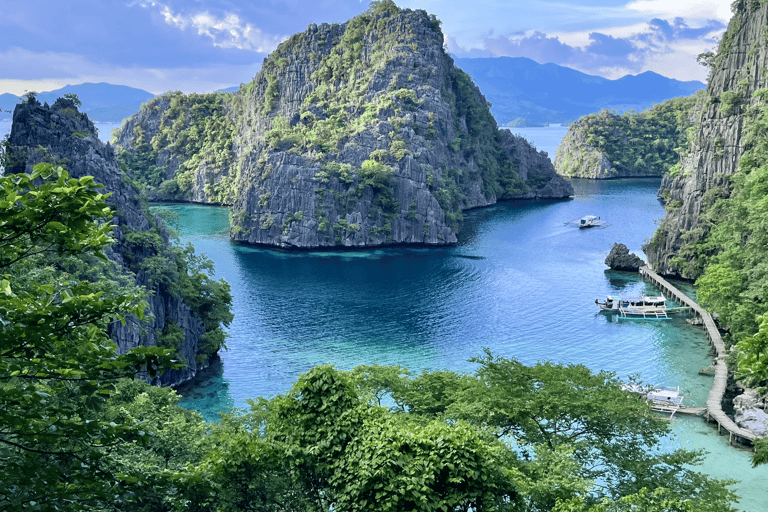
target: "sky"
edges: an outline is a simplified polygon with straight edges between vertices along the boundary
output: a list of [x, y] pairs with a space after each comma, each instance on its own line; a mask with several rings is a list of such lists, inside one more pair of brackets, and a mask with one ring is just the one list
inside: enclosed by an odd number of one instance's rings
[[[156, 94], [172, 90], [203, 93], [246, 83], [258, 72], [265, 57], [293, 33], [304, 31], [309, 24], [343, 22], [369, 8], [369, 1], [349, 0], [0, 0], [0, 91], [21, 95], [28, 91], [46, 91], [85, 82], [106, 82], [140, 88]], [[729, 0], [395, 0], [399, 8], [424, 9], [441, 20], [447, 50], [457, 57], [528, 57], [540, 63], [553, 63], [612, 79], [649, 70], [679, 80], [706, 80], [707, 69], [697, 63], [696, 55], [715, 48], [731, 16]]]

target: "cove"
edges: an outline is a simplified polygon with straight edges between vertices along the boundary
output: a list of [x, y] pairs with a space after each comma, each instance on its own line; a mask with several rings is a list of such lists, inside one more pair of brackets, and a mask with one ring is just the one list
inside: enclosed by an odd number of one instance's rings
[[[193, 242], [198, 253], [206, 253], [216, 264], [216, 275], [231, 283], [235, 318], [229, 330], [231, 336], [219, 362], [181, 390], [183, 406], [200, 410], [209, 421], [228, 407], [246, 407], [245, 399], [270, 396], [287, 391], [298, 375], [318, 364], [329, 363], [344, 371], [360, 364], [400, 365], [413, 370], [473, 370], [468, 360], [488, 347], [493, 353], [529, 364], [543, 360], [584, 364], [595, 370], [606, 369], [623, 377], [635, 375], [652, 384], [678, 386], [694, 406], [704, 404], [713, 378], [697, 374], [711, 362], [705, 332], [677, 317], [670, 321], [619, 320], [598, 313], [593, 299], [614, 293], [658, 293], [635, 274], [608, 271], [603, 261], [614, 242], [621, 242], [637, 253], [664, 213], [656, 197], [659, 181], [647, 180], [573, 181], [577, 195], [570, 201], [512, 202], [466, 213], [459, 244], [449, 248], [404, 248], [349, 252], [290, 253], [231, 244], [228, 239], [228, 209], [188, 205], [159, 206], [179, 213], [182, 242]], [[735, 477], [744, 481], [734, 489], [743, 497], [740, 508], [758, 511], [767, 496], [761, 483], [768, 475], [767, 468], [750, 468], [749, 453], [736, 450], [699, 418], [675, 421], [670, 445], [705, 449], [712, 452], [702, 470], [721, 478]], [[598, 215], [612, 225], [604, 229], [581, 230], [563, 223], [586, 214]]]

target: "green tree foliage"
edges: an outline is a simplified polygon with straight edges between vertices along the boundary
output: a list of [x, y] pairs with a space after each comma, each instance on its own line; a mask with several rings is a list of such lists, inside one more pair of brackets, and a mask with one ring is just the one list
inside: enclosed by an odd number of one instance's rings
[[63, 97], [71, 101], [75, 104], [76, 107], [81, 107], [82, 105], [82, 101], [81, 101], [76, 93], [65, 93]]
[[[486, 353], [473, 375], [444, 371], [411, 376], [406, 369], [395, 367], [360, 367], [351, 372], [339, 372], [328, 366], [320, 366], [301, 376], [288, 394], [252, 402], [248, 414], [228, 413], [219, 424], [209, 425], [205, 442], [194, 444], [188, 465], [169, 459], [168, 468], [175, 468], [175, 491], [168, 500], [176, 509], [193, 510], [390, 511], [413, 510], [609, 512], [639, 510], [728, 511], [733, 497], [723, 482], [709, 479], [692, 470], [700, 454], [681, 450], [668, 453], [658, 450], [669, 426], [651, 413], [647, 404], [628, 393], [611, 374], [591, 372], [583, 367], [544, 363], [531, 367]], [[154, 463], [165, 465], [162, 455]], [[162, 414], [175, 417], [170, 408]]]
[[615, 170], [622, 173], [641, 172], [645, 174], [663, 175], [679, 162], [680, 154], [688, 151], [689, 141], [688, 130], [695, 125], [694, 117], [699, 104], [703, 101], [704, 93], [700, 92], [690, 97], [685, 97], [668, 100], [640, 113], [629, 112], [619, 115], [606, 110], [582, 117], [575, 123], [583, 133], [587, 144], [604, 153]]
[[[196, 356], [198, 363], [203, 363], [225, 347], [227, 335], [223, 329], [232, 322], [230, 285], [225, 281], [212, 279], [214, 268], [213, 262], [204, 255], [196, 255], [192, 243], [182, 247], [167, 244], [161, 233], [164, 227], [156, 223], [149, 231], [126, 232], [126, 252], [124, 258], [130, 270], [136, 274], [143, 273], [147, 278], [150, 291], [158, 294], [181, 297], [190, 308], [195, 316], [201, 319], [206, 332], [201, 338]], [[159, 339], [163, 340], [163, 346], [179, 348], [180, 344], [172, 341], [174, 337], [165, 327]]]
[[135, 426], [103, 421], [99, 413], [112, 394], [116, 380], [146, 371], [152, 375], [171, 362], [168, 352], [156, 347], [140, 347], [120, 356], [106, 332], [107, 325], [130, 314], [141, 318], [145, 305], [139, 292], [131, 287], [105, 287], [103, 282], [80, 278], [69, 258], [105, 258], [100, 251], [112, 241], [109, 234], [113, 226], [103, 222], [113, 216], [92, 178], [71, 179], [65, 170], [41, 163], [31, 175], [17, 174], [0, 178], [0, 400], [0, 510], [86, 510], [105, 500], [123, 499], [132, 490], [121, 477], [121, 462], [111, 457], [111, 449], [135, 433]]
[[[212, 202], [231, 203], [234, 199], [234, 177], [229, 175], [232, 158], [232, 146], [234, 135], [234, 124], [228, 118], [225, 93], [197, 94], [185, 95], [177, 91], [154, 98], [142, 107], [144, 112], [159, 109], [161, 102], [169, 102], [168, 108], [161, 113], [158, 131], [150, 139], [140, 125], [135, 126], [131, 150], [118, 152], [118, 157], [122, 170], [146, 190], [150, 195], [172, 200], [189, 199], [193, 185], [195, 172], [205, 167], [209, 188], [208, 193]], [[158, 166], [158, 155], [165, 150], [179, 159], [179, 168], [167, 179], [168, 164]]]
[[[703, 304], [717, 313], [730, 332], [727, 341], [735, 346], [738, 357], [738, 375], [754, 386], [763, 385], [768, 379], [768, 344], [765, 339], [768, 334], [768, 254], [765, 250], [768, 239], [768, 204], [765, 200], [768, 196], [768, 139], [766, 129], [768, 125], [768, 106], [762, 102], [750, 109], [745, 121], [743, 139], [747, 150], [739, 163], [737, 173], [730, 177], [731, 192], [722, 191], [703, 215], [701, 223], [705, 231], [698, 242], [684, 246], [681, 252], [695, 260], [699, 269], [705, 269], [696, 282], [699, 287], [699, 296]], [[765, 91], [757, 91], [754, 96], [761, 98]], [[756, 456], [755, 461], [766, 459]]]
[[368, 367], [356, 369], [364, 396], [392, 400], [399, 414], [424, 416], [449, 422], [460, 421], [465, 422], [501, 441], [519, 457], [514, 468], [518, 507], [512, 510], [550, 510], [560, 502], [577, 497], [575, 501], [594, 506], [603, 502], [614, 504], [653, 489], [668, 488], [664, 497], [691, 501], [704, 510], [718, 510], [726, 506], [730, 497], [722, 482], [710, 480], [690, 469], [690, 465], [700, 462], [700, 454], [683, 450], [661, 454], [657, 449], [669, 427], [650, 412], [646, 404], [631, 397], [612, 374], [602, 372], [595, 374], [583, 366], [541, 363], [528, 367], [516, 361], [487, 355], [474, 361], [481, 365], [473, 376], [449, 372], [433, 372], [410, 378], [403, 369]]

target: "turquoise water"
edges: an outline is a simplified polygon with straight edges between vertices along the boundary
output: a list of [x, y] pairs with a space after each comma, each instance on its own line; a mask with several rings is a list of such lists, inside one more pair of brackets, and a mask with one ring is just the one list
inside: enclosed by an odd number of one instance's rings
[[[229, 350], [222, 354], [221, 361], [182, 391], [184, 406], [200, 410], [211, 421], [226, 407], [246, 405], [244, 399], [286, 392], [296, 377], [316, 364], [331, 363], [344, 370], [366, 363], [399, 364], [413, 369], [473, 370], [467, 360], [488, 346], [494, 353], [529, 363], [546, 359], [611, 370], [622, 376], [638, 374], [647, 382], [680, 387], [694, 405], [704, 405], [712, 379], [696, 374], [711, 362], [704, 332], [678, 319], [667, 322], [618, 321], [596, 313], [593, 300], [614, 292], [639, 293], [648, 287], [636, 275], [606, 271], [603, 261], [613, 242], [621, 242], [637, 253], [664, 213], [655, 197], [658, 180], [596, 182], [575, 180], [576, 197], [571, 201], [510, 203], [468, 213], [459, 246], [443, 249], [393, 249], [344, 253], [287, 253], [232, 245], [228, 239], [228, 209], [187, 205], [166, 207], [179, 213], [183, 240], [191, 242], [215, 261], [217, 274], [232, 284], [235, 318], [230, 330]], [[751, 469], [748, 453], [728, 446], [726, 438], [697, 418], [674, 421], [671, 445], [710, 452], [701, 470], [719, 478], [739, 478], [735, 490], [743, 497], [739, 507], [752, 512], [765, 511], [767, 467]], [[566, 127], [513, 129], [553, 156]], [[563, 223], [587, 214], [600, 215], [611, 227], [582, 231]], [[106, 141], [113, 126], [99, 125], [101, 138]], [[0, 123], [0, 134], [8, 133], [11, 123]]]
[[[233, 286], [235, 320], [230, 329], [229, 348], [211, 379], [184, 389], [185, 403], [204, 412], [210, 418], [227, 406], [244, 406], [246, 398], [274, 395], [286, 391], [297, 376], [317, 364], [330, 363], [347, 370], [359, 364], [398, 364], [416, 370], [445, 368], [470, 371], [474, 368], [466, 361], [488, 347], [496, 354], [530, 363], [546, 359], [614, 371], [621, 376], [636, 374], [649, 383], [677, 386], [695, 403], [704, 404], [712, 380], [696, 373], [710, 364], [705, 336], [680, 318], [662, 322], [623, 321], [597, 313], [594, 300], [608, 294], [656, 292], [634, 274], [607, 271], [603, 261], [614, 242], [620, 241], [637, 253], [663, 211], [655, 197], [658, 181], [576, 181], [577, 196], [572, 200], [509, 203], [467, 213], [459, 246], [448, 248], [387, 249], [352, 252], [289, 253], [235, 245], [228, 242], [228, 211], [222, 207], [170, 206], [180, 214], [183, 236], [215, 261], [218, 274]], [[580, 230], [564, 223], [589, 213], [599, 215], [612, 225], [606, 229]]]
[[[575, 181], [576, 195], [572, 201], [510, 203], [468, 213], [460, 244], [446, 249], [390, 249], [343, 253], [290, 253], [233, 245], [227, 240], [227, 209], [197, 206], [166, 206], [180, 214], [183, 237], [215, 261], [218, 275], [232, 284], [235, 318], [230, 330], [229, 350], [222, 354], [220, 363], [182, 390], [184, 406], [200, 410], [210, 420], [227, 407], [245, 405], [245, 398], [274, 395], [288, 390], [298, 375], [317, 364], [330, 363], [344, 370], [359, 364], [399, 364], [414, 370], [433, 369], [473, 370], [467, 360], [487, 347], [497, 354], [530, 363], [545, 359], [616, 371], [621, 377], [636, 373], [647, 382], [680, 387], [694, 405], [704, 405], [712, 379], [696, 373], [710, 364], [705, 334], [680, 318], [669, 321], [621, 321], [596, 313], [594, 299], [610, 293], [657, 292], [633, 274], [607, 271], [603, 261], [612, 244], [618, 240], [637, 252], [664, 212], [655, 197], [656, 180]], [[764, 510], [766, 468], [751, 469], [749, 453], [727, 446], [727, 439], [696, 418], [674, 421], [671, 445], [710, 451], [703, 470], [717, 477], [741, 479], [735, 490], [743, 497], [739, 507], [754, 512]], [[605, 229], [579, 230], [563, 223], [586, 214], [599, 215], [612, 225]]]

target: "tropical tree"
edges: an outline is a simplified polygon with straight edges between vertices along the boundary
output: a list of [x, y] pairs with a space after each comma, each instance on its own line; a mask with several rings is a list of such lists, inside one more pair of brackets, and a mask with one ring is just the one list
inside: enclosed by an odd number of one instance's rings
[[141, 292], [118, 279], [111, 281], [84, 278], [73, 270], [72, 258], [109, 265], [101, 250], [110, 243], [111, 213], [91, 176], [73, 180], [64, 169], [41, 163], [32, 174], [16, 174], [0, 178], [0, 509], [79, 510], [93, 509], [96, 504], [130, 494], [130, 488], [121, 478], [121, 463], [110, 456], [111, 449], [137, 430], [136, 426], [101, 421], [100, 411], [114, 390], [117, 380], [146, 372], [151, 375], [172, 364], [167, 351], [154, 347], [140, 347], [120, 356], [105, 330], [111, 321], [125, 321], [127, 314], [142, 318], [145, 306]]

